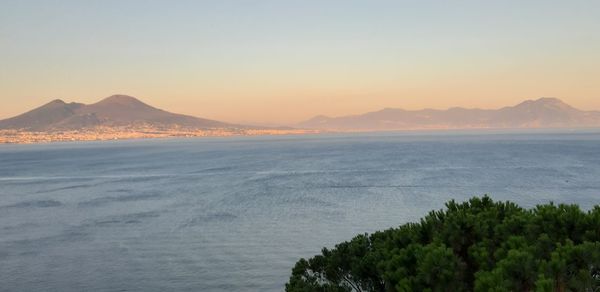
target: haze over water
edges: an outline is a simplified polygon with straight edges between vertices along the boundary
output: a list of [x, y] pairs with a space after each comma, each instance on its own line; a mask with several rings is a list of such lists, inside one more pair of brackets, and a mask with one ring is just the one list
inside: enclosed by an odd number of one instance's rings
[[550, 201], [580, 204], [584, 210], [598, 204], [600, 192], [600, 134], [591, 131], [557, 132], [531, 132], [484, 134], [474, 132], [341, 135], [152, 140], [34, 145], [0, 145], [0, 290], [21, 291], [281, 291], [294, 264], [300, 258], [317, 254], [323, 246], [330, 247], [359, 233], [372, 232], [417, 220], [431, 210], [442, 208], [444, 202], [453, 198], [461, 201], [475, 195], [490, 194], [495, 200], [511, 200], [525, 207]]

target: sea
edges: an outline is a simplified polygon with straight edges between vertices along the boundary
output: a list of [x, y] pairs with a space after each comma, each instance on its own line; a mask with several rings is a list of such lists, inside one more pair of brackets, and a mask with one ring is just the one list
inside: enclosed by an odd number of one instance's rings
[[417, 221], [431, 210], [440, 210], [448, 200], [464, 201], [474, 196], [488, 195], [495, 200], [509, 200], [528, 208], [548, 202], [578, 204], [586, 211], [600, 203], [600, 130], [578, 130], [417, 132], [247, 137], [167, 139], [56, 143], [29, 145], [0, 145], [0, 291], [282, 291], [297, 260], [317, 255], [324, 246], [330, 248], [359, 234], [369, 233]]

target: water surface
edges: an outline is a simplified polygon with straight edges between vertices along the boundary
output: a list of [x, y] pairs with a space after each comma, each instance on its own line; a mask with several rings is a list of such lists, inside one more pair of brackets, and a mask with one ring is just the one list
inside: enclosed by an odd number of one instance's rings
[[449, 199], [463, 200], [475, 195], [489, 194], [496, 200], [511, 200], [527, 207], [550, 201], [576, 203], [587, 209], [600, 202], [600, 136], [596, 131], [536, 133], [532, 132], [483, 134], [474, 132], [348, 135], [150, 140], [32, 145], [0, 145], [0, 291], [281, 291], [297, 258], [314, 256], [324, 246], [331, 246], [358, 233], [371, 232], [416, 220], [432, 209], [439, 209]]

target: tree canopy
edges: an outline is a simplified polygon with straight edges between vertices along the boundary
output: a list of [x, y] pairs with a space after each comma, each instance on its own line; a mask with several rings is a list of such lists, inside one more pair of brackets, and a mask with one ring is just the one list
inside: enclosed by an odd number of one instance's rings
[[309, 259], [299, 259], [285, 288], [288, 292], [311, 291], [526, 291], [600, 291], [600, 207], [596, 206], [589, 211], [582, 211], [577, 205], [551, 204], [539, 205], [532, 209], [524, 209], [511, 202], [496, 202], [487, 196], [480, 198], [473, 198], [463, 203], [447, 202], [445, 210], [433, 211], [416, 223], [410, 223], [376, 233], [359, 235], [330, 249], [324, 248], [321, 254]]

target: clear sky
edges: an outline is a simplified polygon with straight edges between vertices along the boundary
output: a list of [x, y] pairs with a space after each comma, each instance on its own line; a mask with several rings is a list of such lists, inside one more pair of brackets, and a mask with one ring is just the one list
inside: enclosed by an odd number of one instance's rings
[[557, 97], [581, 109], [600, 110], [600, 1], [563, 0], [431, 1], [278, 0], [216, 1], [85, 0], [59, 1], [0, 0], [0, 119], [15, 115], [56, 98], [89, 103], [116, 93], [132, 95], [154, 106], [176, 112], [233, 122], [293, 123], [320, 114], [333, 116], [366, 112], [386, 107], [416, 109], [428, 107], [443, 108], [454, 106], [494, 108], [544, 96]]

